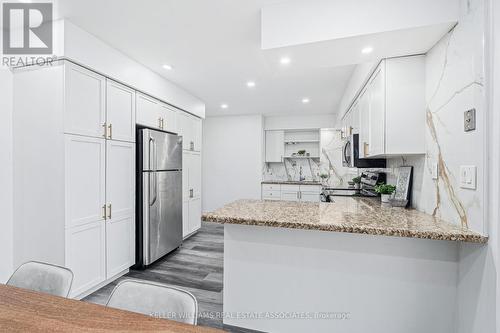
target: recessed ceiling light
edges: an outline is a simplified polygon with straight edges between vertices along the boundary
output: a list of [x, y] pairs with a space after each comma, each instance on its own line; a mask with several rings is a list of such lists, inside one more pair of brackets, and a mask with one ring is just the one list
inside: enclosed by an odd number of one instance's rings
[[302, 101], [303, 104], [306, 104], [310, 102], [309, 98], [303, 98]]
[[228, 108], [228, 104], [224, 104], [226, 103], [220, 105], [222, 106], [219, 106], [223, 109], [227, 109]]
[[373, 50], [373, 48], [371, 47], [366, 47], [364, 48], [363, 48], [361, 52], [364, 54], [368, 54], [372, 52]]
[[170, 65], [166, 64], [165, 63], [162, 67], [167, 70], [171, 70], [174, 68]]
[[247, 87], [251, 88], [255, 87], [256, 83], [253, 81], [249, 81], [246, 83]]
[[280, 63], [284, 65], [286, 65], [290, 63], [291, 61], [292, 60], [288, 57], [283, 57], [280, 59]]

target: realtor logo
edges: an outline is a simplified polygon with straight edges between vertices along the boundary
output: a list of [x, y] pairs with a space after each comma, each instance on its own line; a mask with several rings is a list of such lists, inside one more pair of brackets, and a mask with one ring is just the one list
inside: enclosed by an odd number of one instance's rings
[[3, 54], [52, 54], [53, 48], [53, 3], [3, 3]]

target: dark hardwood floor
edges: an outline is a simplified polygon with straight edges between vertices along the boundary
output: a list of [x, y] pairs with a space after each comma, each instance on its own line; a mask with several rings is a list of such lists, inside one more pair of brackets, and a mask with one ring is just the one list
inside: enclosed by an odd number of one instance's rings
[[84, 301], [100, 304], [105, 304], [112, 290], [118, 282], [124, 279], [131, 278], [158, 282], [182, 288], [192, 293], [198, 299], [200, 317], [198, 321], [198, 325], [218, 328], [230, 332], [250, 333], [255, 331], [224, 325], [220, 316], [222, 312], [223, 292], [223, 272], [224, 230], [223, 225], [203, 222], [200, 231], [185, 241], [180, 249], [168, 255], [145, 270], [131, 270], [128, 274], [98, 290], [84, 299]]

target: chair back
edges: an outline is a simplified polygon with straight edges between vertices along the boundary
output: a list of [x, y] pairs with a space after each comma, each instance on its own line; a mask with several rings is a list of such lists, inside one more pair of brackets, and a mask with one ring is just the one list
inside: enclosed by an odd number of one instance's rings
[[8, 285], [63, 297], [68, 297], [73, 279], [73, 275], [72, 271], [66, 268], [46, 263], [32, 261], [23, 264], [16, 270], [7, 282]]
[[198, 313], [198, 306], [196, 298], [189, 292], [181, 289], [154, 282], [133, 280], [123, 280], [113, 290], [107, 302], [107, 306], [139, 313], [155, 317], [196, 325]]

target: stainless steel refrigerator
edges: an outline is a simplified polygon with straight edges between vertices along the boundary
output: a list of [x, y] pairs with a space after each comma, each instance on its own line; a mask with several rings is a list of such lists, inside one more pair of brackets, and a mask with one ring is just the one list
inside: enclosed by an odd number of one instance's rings
[[145, 128], [138, 128], [137, 133], [137, 192], [136, 255], [136, 267], [146, 267], [165, 255], [179, 247], [182, 242], [182, 137], [168, 133]]

